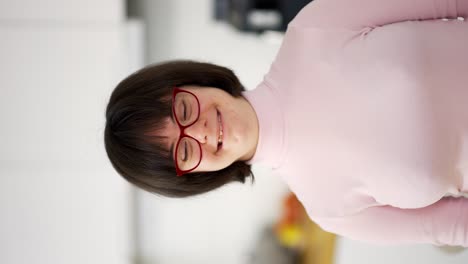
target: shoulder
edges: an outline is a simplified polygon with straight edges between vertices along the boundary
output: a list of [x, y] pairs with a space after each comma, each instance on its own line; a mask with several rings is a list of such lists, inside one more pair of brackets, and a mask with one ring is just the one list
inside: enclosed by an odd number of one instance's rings
[[330, 28], [335, 28], [343, 26], [339, 18], [345, 16], [344, 10], [340, 8], [336, 1], [330, 0], [314, 0], [304, 7], [288, 25], [292, 27], [306, 28], [313, 27], [325, 29]]

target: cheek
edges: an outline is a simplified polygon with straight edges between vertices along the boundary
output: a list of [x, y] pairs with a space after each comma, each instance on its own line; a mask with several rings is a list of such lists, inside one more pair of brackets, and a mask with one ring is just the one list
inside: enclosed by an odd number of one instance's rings
[[234, 162], [235, 161], [233, 153], [232, 154], [230, 151], [226, 151], [219, 155], [216, 155], [209, 153], [203, 155], [202, 161], [199, 167], [203, 170], [213, 171], [220, 170], [228, 166]]
[[203, 99], [203, 104], [207, 104], [205, 105], [210, 106], [222, 105], [226, 102], [224, 97], [222, 95], [218, 94], [211, 94], [207, 96], [204, 96], [206, 97], [200, 99], [200, 102], [201, 104]]
[[245, 115], [241, 112], [236, 111], [236, 109], [233, 109], [228, 112], [228, 119], [230, 124], [231, 132], [232, 132], [234, 137], [233, 139], [240, 140], [244, 137], [245, 137], [248, 129], [247, 125], [248, 125], [243, 118]]
[[210, 107], [210, 105], [205, 103], [200, 103], [200, 112], [203, 113], [207, 111], [207, 109], [211, 108]]
[[199, 169], [197, 170], [204, 171], [216, 171], [222, 169], [220, 160], [217, 159], [217, 157], [209, 154], [203, 156], [202, 161], [199, 166]]

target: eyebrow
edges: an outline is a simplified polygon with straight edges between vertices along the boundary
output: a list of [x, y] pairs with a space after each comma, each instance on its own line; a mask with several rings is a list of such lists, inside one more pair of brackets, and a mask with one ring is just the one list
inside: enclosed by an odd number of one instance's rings
[[[174, 149], [175, 146], [173, 145], [175, 145], [174, 142], [171, 143], [170, 152], [173, 158], [175, 156]], [[171, 110], [171, 115], [170, 115], [172, 123], [175, 124], [176, 124], [175, 120], [174, 119], [173, 113]]]
[[175, 123], [174, 114], [172, 110], [172, 109], [171, 107], [171, 112], [170, 117], [173, 123]]
[[173, 158], [174, 160], [174, 152], [173, 154], [174, 149], [174, 145], [172, 142], [170, 150], [171, 155]]

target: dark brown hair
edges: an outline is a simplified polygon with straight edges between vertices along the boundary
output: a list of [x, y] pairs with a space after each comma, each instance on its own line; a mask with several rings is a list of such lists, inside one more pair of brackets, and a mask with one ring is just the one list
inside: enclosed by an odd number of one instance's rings
[[[106, 152], [113, 166], [126, 180], [140, 188], [150, 192], [170, 197], [184, 197], [204, 193], [222, 186], [231, 182], [244, 182], [249, 175], [254, 179], [251, 170], [251, 166], [242, 161], [238, 161], [219, 171], [190, 173], [177, 178], [172, 155], [164, 147], [163, 138], [153, 135], [165, 127], [163, 122], [172, 114], [171, 105], [171, 93], [174, 86], [191, 85], [220, 88], [235, 97], [239, 97], [244, 88], [231, 70], [214, 64], [189, 61], [171, 61], [158, 64], [150, 65], [132, 74], [118, 84], [111, 96], [106, 111], [106, 123], [104, 137]], [[149, 131], [155, 132], [151, 137]]]

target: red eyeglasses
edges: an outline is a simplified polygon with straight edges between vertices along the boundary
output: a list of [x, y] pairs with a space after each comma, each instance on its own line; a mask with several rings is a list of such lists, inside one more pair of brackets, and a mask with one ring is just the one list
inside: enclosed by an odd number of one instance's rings
[[173, 115], [180, 129], [179, 139], [176, 144], [174, 155], [175, 164], [177, 176], [181, 176], [192, 171], [198, 167], [201, 162], [202, 156], [202, 149], [199, 141], [185, 133], [185, 129], [186, 129], [198, 121], [200, 113], [200, 104], [198, 99], [193, 93], [181, 89], [177, 87], [174, 87], [172, 98], [172, 107]]

